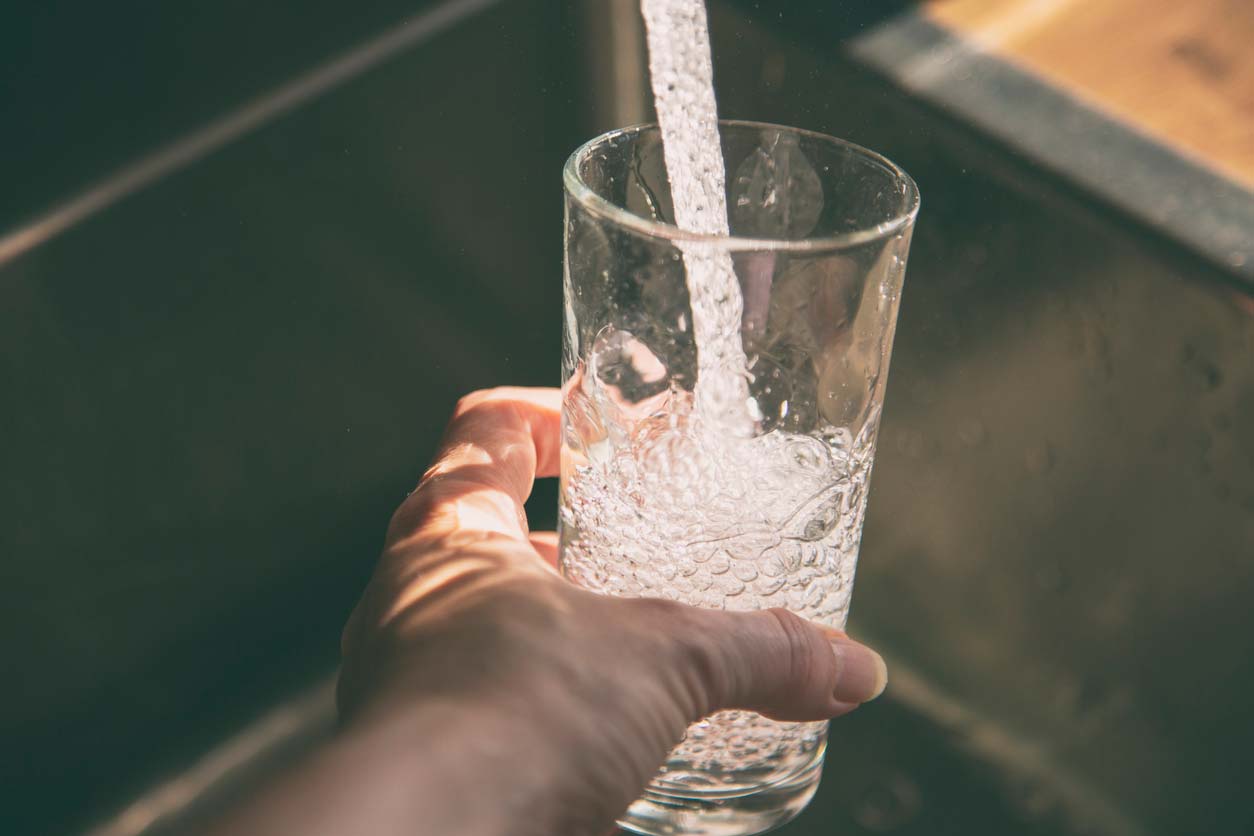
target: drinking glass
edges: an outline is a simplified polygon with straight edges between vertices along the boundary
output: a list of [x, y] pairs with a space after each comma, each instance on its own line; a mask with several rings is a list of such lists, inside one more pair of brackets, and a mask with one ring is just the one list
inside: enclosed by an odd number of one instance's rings
[[[744, 610], [781, 606], [814, 621], [842, 629], [847, 617], [900, 294], [919, 196], [911, 177], [884, 157], [848, 142], [808, 131], [759, 123], [723, 121], [720, 126], [730, 235], [697, 235], [676, 228], [659, 130], [653, 125], [608, 132], [579, 148], [564, 166], [565, 216], [562, 455], [559, 529], [561, 572], [575, 584], [609, 595], [663, 597], [703, 607]], [[644, 834], [755, 834], [777, 826], [796, 816], [816, 791], [825, 747], [826, 723], [776, 723], [751, 712], [726, 711], [694, 724], [645, 793], [619, 821], [625, 829]], [[721, 262], [732, 269], [740, 291], [710, 300], [709, 265]], [[739, 333], [712, 333], [719, 319], [740, 306]]]

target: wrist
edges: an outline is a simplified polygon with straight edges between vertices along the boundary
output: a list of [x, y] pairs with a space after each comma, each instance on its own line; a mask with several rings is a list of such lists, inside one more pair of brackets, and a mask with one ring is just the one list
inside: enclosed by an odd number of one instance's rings
[[333, 746], [360, 769], [361, 780], [367, 780], [394, 801], [384, 806], [396, 810], [397, 823], [412, 832], [455, 834], [459, 836], [496, 836], [509, 832], [510, 808], [507, 797], [498, 795], [510, 769], [500, 743], [509, 739], [501, 719], [464, 706], [436, 700], [425, 700], [407, 706], [383, 705], [362, 714], [342, 730]]
[[570, 805], [559, 795], [571, 783], [552, 738], [531, 719], [501, 703], [487, 704], [429, 697], [404, 702], [397, 698], [369, 709], [344, 728], [334, 745], [343, 750], [369, 780], [398, 801], [399, 816], [411, 830], [460, 836], [552, 836], [553, 832], [576, 836], [586, 831], [569, 827]]

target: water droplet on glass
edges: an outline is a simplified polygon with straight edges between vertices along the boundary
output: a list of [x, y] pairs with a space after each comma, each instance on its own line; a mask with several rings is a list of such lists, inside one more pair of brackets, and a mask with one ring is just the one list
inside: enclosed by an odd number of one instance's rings
[[734, 195], [730, 215], [732, 229], [739, 235], [784, 239], [801, 239], [812, 232], [821, 214], [824, 203], [822, 184], [794, 136], [776, 131], [764, 131], [761, 145], [741, 163], [728, 189]]
[[837, 496], [816, 509], [813, 515], [806, 523], [801, 536], [804, 540], [815, 541], [823, 539], [835, 528], [840, 519], [840, 497]]
[[784, 584], [784, 580], [779, 577], [762, 577], [755, 586], [759, 594], [763, 596], [768, 596], [772, 595], [782, 588]]
[[589, 356], [589, 370], [591, 378], [609, 392], [611, 399], [621, 404], [634, 404], [659, 394], [668, 388], [667, 370], [659, 358], [648, 346], [629, 331], [607, 326], [597, 335]]
[[792, 393], [790, 376], [774, 359], [759, 353], [752, 358], [748, 370], [751, 376], [750, 383], [750, 392], [752, 396], [752, 405], [758, 414], [754, 418], [759, 422], [761, 431], [769, 431], [778, 427], [787, 415], [788, 411], [786, 406]]

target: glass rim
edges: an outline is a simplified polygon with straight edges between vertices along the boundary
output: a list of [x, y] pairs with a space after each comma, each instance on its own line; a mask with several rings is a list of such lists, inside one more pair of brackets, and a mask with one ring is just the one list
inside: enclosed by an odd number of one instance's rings
[[745, 120], [719, 119], [720, 130], [725, 127], [780, 130], [794, 135], [809, 137], [830, 145], [839, 146], [886, 169], [902, 187], [903, 209], [887, 220], [875, 225], [836, 234], [815, 236], [798, 239], [762, 238], [689, 232], [671, 224], [642, 217], [604, 198], [585, 183], [579, 174], [579, 164], [597, 148], [613, 138], [658, 129], [657, 123], [644, 123], [608, 131], [585, 142], [570, 155], [563, 167], [563, 180], [567, 193], [589, 212], [637, 233], [678, 244], [702, 244], [709, 248], [724, 251], [768, 251], [812, 252], [852, 247], [890, 237], [908, 228], [918, 214], [920, 199], [918, 187], [908, 173], [885, 156], [852, 142], [815, 131], [770, 123]]

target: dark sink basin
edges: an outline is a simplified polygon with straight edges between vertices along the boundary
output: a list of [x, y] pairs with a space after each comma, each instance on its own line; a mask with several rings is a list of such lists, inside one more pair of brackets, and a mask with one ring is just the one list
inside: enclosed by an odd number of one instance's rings
[[[373, 562], [387, 516], [416, 480], [457, 394], [488, 384], [554, 382], [560, 339], [560, 164], [575, 144], [639, 109], [638, 43], [615, 27], [633, 19], [632, 3], [435, 2], [379, 23], [382, 41], [348, 28], [349, 71], [319, 75], [341, 55], [330, 42], [235, 87], [215, 114], [266, 113], [244, 129], [193, 108], [175, 110], [127, 155], [80, 176], [70, 166], [48, 187], [7, 196], [0, 238], [0, 462], [0, 543], [7, 558], [0, 610], [11, 685], [0, 699], [5, 833], [175, 834], [327, 733], [339, 629]], [[977, 91], [949, 87], [950, 99], [902, 84], [883, 59], [918, 27], [869, 4], [864, 27], [768, 14], [753, 3], [711, 4], [721, 109], [726, 116], [790, 123], [847, 137], [885, 153], [915, 176], [923, 196], [899, 326], [850, 629], [886, 649], [894, 677], [885, 698], [835, 725], [824, 783], [811, 809], [781, 834], [1236, 834], [1254, 830], [1242, 765], [1254, 742], [1246, 708], [1254, 694], [1254, 618], [1254, 294], [1244, 269], [1202, 244], [1206, 224], [1155, 223], [1068, 159], [1055, 131], [1047, 153], [981, 123]], [[1044, 90], [1051, 117], [1146, 154], [1183, 189], [1214, 196], [1215, 225], [1254, 211], [1254, 197], [1137, 143], [1075, 102], [1066, 110]], [[1021, 115], [1034, 81], [980, 64], [985, 90], [1012, 90]], [[214, 73], [188, 73], [181, 95], [213, 92]], [[540, 488], [534, 521], [552, 523], [554, 490]], [[241, 79], [263, 50], [243, 51], [231, 78]], [[160, 102], [117, 99], [118, 118]], [[232, 32], [231, 7], [216, 22], [204, 31]]]

